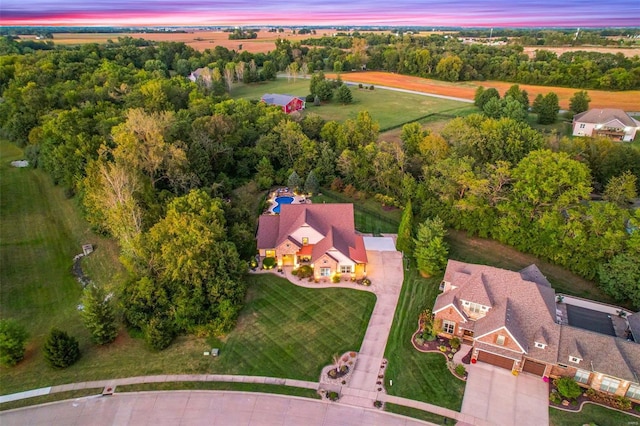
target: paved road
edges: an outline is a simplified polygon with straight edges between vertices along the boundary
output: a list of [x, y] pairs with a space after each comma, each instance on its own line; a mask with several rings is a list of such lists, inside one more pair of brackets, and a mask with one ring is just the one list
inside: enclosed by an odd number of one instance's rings
[[349, 406], [309, 399], [268, 394], [220, 391], [158, 391], [148, 392], [115, 394], [107, 397], [88, 397], [4, 412], [0, 413], [0, 423], [4, 426], [43, 425], [150, 425], [154, 426], [171, 425], [247, 425], [258, 426], [277, 425], [334, 426], [338, 425], [351, 426], [369, 425], [402, 426], [430, 425], [425, 422], [373, 409]]

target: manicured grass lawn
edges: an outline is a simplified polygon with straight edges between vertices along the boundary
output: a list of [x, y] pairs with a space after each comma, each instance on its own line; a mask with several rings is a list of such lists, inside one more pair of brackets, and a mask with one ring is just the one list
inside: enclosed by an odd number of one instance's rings
[[[413, 267], [405, 273], [405, 279], [396, 310], [385, 353], [389, 366], [385, 376], [387, 390], [389, 394], [422, 401], [459, 411], [461, 407], [465, 386], [464, 382], [454, 377], [447, 368], [445, 358], [440, 354], [419, 352], [411, 345], [411, 337], [417, 327], [419, 313], [426, 308], [431, 309], [438, 293], [438, 287], [442, 277], [438, 276], [427, 279], [422, 278]], [[389, 380], [393, 380], [393, 386], [390, 386]]]
[[386, 402], [384, 410], [389, 412], [426, 421], [435, 424], [440, 425], [451, 424], [455, 424], [455, 420], [451, 419], [432, 413], [409, 407], [388, 403]]
[[53, 402], [99, 395], [103, 392], [103, 387], [97, 388], [83, 389], [71, 391], [55, 393], [24, 399], [4, 403], [0, 405], [0, 411], [10, 410], [30, 406], [38, 405]]
[[549, 407], [549, 418], [551, 426], [575, 426], [589, 424], [601, 426], [611, 426], [634, 425], [640, 424], [640, 418], [600, 406], [592, 404], [585, 404], [580, 412], [574, 413], [564, 411]]
[[118, 386], [116, 390], [117, 393], [129, 392], [152, 391], [181, 390], [209, 390], [259, 392], [304, 397], [314, 399], [322, 399], [316, 390], [279, 385], [260, 384], [252, 383], [220, 382], [168, 382], [164, 383], [154, 383]]
[[247, 302], [236, 327], [224, 342], [210, 341], [212, 347], [221, 347], [221, 355], [212, 361], [210, 371], [222, 373], [282, 377], [313, 381], [318, 381], [322, 367], [332, 362], [332, 355], [350, 351], [359, 351], [371, 313], [375, 304], [375, 297], [372, 293], [354, 290], [330, 288], [309, 289], [296, 286], [273, 274], [248, 276], [249, 287]]
[[[316, 113], [326, 120], [342, 121], [356, 118], [359, 112], [365, 110], [379, 123], [381, 131], [413, 121], [434, 113], [444, 113], [454, 115], [459, 111], [463, 112], [470, 108], [468, 104], [460, 102], [419, 95], [387, 90], [378, 89], [372, 90], [360, 89], [356, 86], [350, 86], [353, 96], [353, 104], [343, 105], [334, 101], [316, 107], [311, 103], [307, 103], [306, 113], [311, 112]], [[275, 93], [295, 95], [304, 98], [309, 94], [309, 79], [299, 79], [295, 82], [281, 78], [272, 82], [255, 83], [247, 85], [238, 85], [232, 88], [231, 96], [235, 98], [245, 98], [258, 100], [266, 93]]]

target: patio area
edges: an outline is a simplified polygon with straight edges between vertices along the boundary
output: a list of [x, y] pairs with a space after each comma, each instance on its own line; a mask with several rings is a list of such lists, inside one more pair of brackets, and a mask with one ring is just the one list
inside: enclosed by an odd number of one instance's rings
[[304, 195], [298, 195], [293, 192], [290, 188], [285, 187], [283, 188], [279, 188], [269, 194], [269, 198], [268, 200], [270, 204], [266, 212], [268, 214], [279, 214], [280, 210], [280, 206], [284, 204], [310, 204], [311, 200]]

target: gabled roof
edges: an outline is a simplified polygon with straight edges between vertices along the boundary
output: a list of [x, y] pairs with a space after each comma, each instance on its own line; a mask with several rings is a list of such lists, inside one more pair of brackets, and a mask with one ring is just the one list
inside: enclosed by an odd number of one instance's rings
[[594, 371], [622, 379], [637, 382], [640, 371], [640, 345], [616, 337], [568, 326], [561, 326], [560, 348], [558, 355], [558, 362], [567, 364], [571, 355], [582, 359], [577, 367], [585, 370]]
[[484, 317], [476, 321], [474, 332], [475, 339], [502, 329], [506, 330], [516, 342], [523, 352], [527, 352], [528, 346], [526, 337], [523, 333], [523, 329], [518, 322], [512, 302], [507, 297], [506, 301], [502, 302], [492, 309], [491, 315], [488, 314]]
[[366, 251], [362, 237], [355, 232], [353, 204], [282, 204], [279, 215], [260, 215], [257, 237], [259, 249], [268, 249], [277, 247], [288, 239], [295, 242], [301, 248], [301, 244], [291, 237], [293, 233], [302, 227], [306, 225], [325, 237], [312, 247], [312, 262], [333, 248], [356, 263], [367, 263]]
[[450, 291], [448, 292], [442, 293], [437, 296], [434, 306], [433, 311], [434, 314], [450, 306], [454, 308], [463, 319], [464, 323], [468, 322], [468, 318], [461, 307], [460, 300], [454, 292]]
[[640, 344], [640, 312], [627, 316], [627, 321], [629, 325], [629, 328], [634, 339], [634, 340]]
[[490, 307], [494, 304], [487, 289], [482, 272], [467, 277], [464, 295], [461, 300], [477, 303], [481, 305]]
[[527, 267], [519, 271], [522, 278], [527, 281], [531, 281], [544, 286], [551, 288], [552, 286], [546, 278], [535, 264], [532, 264]]
[[279, 231], [279, 223], [280, 225], [279, 217], [275, 215], [261, 215], [259, 218], [259, 223], [257, 233], [257, 249], [275, 249]]
[[295, 96], [282, 94], [264, 94], [261, 99], [265, 103], [274, 105], [285, 106], [289, 104], [292, 100], [297, 99], [301, 99]]
[[610, 108], [604, 109], [591, 109], [582, 113], [578, 114], [574, 117], [574, 122], [598, 124], [605, 124], [610, 122], [616, 120], [625, 126], [632, 127], [639, 127], [640, 123], [631, 117], [625, 112], [623, 110]]
[[[434, 308], [434, 312], [457, 299], [473, 301], [474, 298], [488, 300], [490, 308], [483, 318], [477, 319], [474, 329], [475, 337], [490, 333], [504, 327], [514, 339], [528, 355], [543, 361], [554, 362], [556, 358], [559, 338], [559, 330], [555, 330], [555, 291], [550, 287], [537, 268], [529, 267], [520, 272], [515, 272], [483, 265], [475, 265], [449, 260], [445, 274], [445, 278], [454, 288], [438, 296]], [[534, 348], [535, 338], [541, 327], [545, 327], [547, 343], [546, 349]]]

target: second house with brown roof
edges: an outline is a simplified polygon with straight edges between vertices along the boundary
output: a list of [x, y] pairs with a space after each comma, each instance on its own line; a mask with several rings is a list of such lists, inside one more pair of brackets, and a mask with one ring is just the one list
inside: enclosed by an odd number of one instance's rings
[[[583, 386], [640, 401], [640, 344], [628, 339], [575, 327], [564, 323], [554, 290], [536, 266], [532, 265], [518, 272], [510, 271], [483, 265], [470, 264], [449, 260], [442, 284], [443, 292], [437, 297], [433, 310], [434, 320], [442, 336], [457, 337], [473, 346], [471, 362], [484, 362], [510, 370], [515, 373], [524, 372], [537, 375], [543, 378], [563, 376], [571, 376]], [[634, 321], [628, 321], [627, 327]]]

